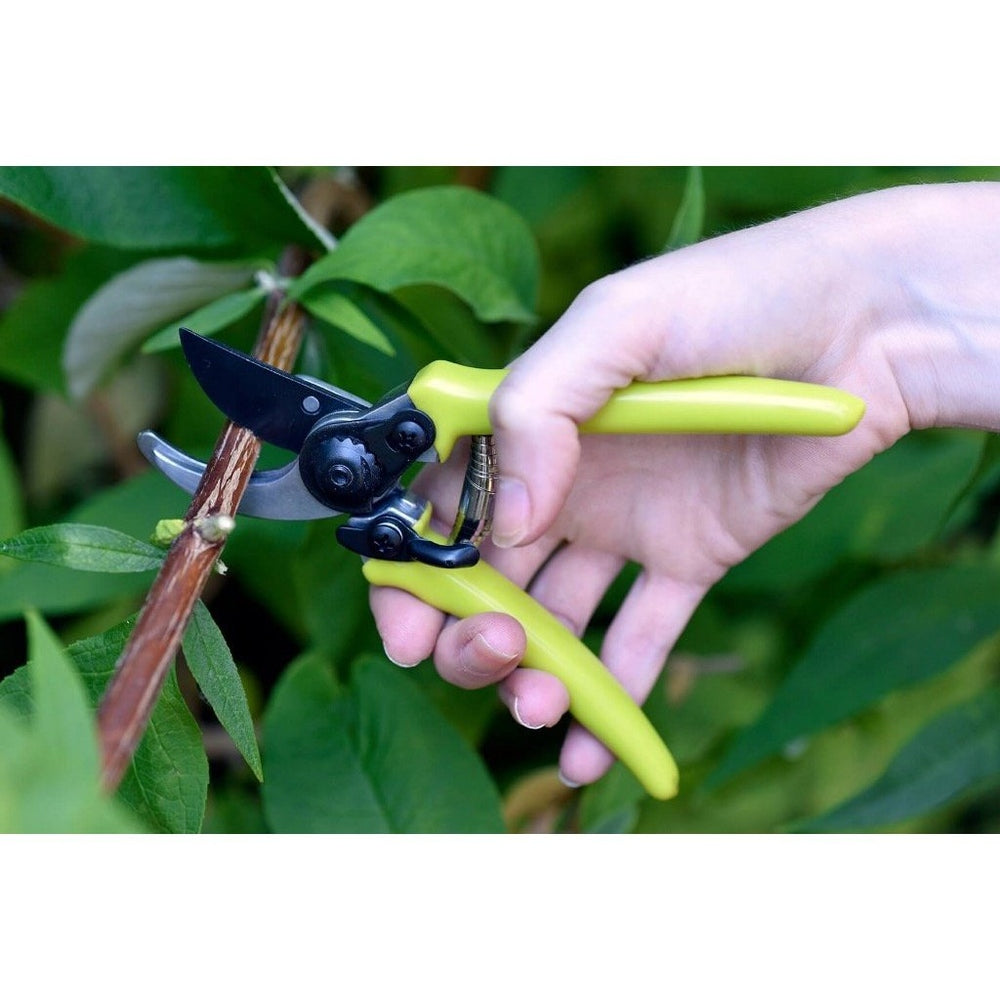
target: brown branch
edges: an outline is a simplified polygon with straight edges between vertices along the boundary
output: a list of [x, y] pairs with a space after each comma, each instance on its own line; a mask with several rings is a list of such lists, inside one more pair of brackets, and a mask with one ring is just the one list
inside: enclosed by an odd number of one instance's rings
[[[260, 453], [260, 442], [249, 431], [227, 422], [185, 517], [185, 528], [174, 541], [149, 592], [134, 629], [120, 657], [98, 711], [98, 726], [102, 757], [102, 785], [109, 793], [117, 788], [142, 737], [197, 600], [207, 584], [224, 545], [226, 535], [217, 533], [214, 515], [234, 516]], [[254, 355], [269, 364], [289, 371], [300, 348], [305, 313], [278, 289], [269, 297]], [[302, 205], [325, 225], [338, 207], [332, 178], [318, 178], [303, 192]], [[287, 248], [278, 268], [282, 276], [296, 276], [309, 264], [309, 256], [299, 247]]]
[[[226, 538], [207, 528], [203, 520], [214, 515], [234, 515], [259, 455], [261, 442], [248, 431], [228, 422], [222, 431], [206, 470], [185, 517], [185, 528], [175, 540], [149, 592], [132, 634], [122, 653], [97, 714], [102, 757], [102, 782], [105, 789], [112, 792], [121, 780], [145, 729], [194, 607], [211, 575]], [[287, 370], [295, 360], [301, 340], [304, 313], [295, 305], [273, 305], [254, 353], [261, 360]]]

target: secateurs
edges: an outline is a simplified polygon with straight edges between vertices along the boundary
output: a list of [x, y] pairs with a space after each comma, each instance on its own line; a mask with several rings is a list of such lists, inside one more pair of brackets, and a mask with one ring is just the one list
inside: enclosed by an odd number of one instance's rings
[[[419, 371], [410, 383], [373, 404], [316, 379], [288, 374], [227, 346], [182, 329], [181, 341], [188, 364], [206, 394], [231, 421], [252, 431], [258, 438], [296, 454], [284, 468], [253, 473], [238, 512], [263, 518], [301, 520], [347, 515], [337, 530], [338, 542], [363, 557], [363, 573], [370, 583], [404, 589], [448, 614], [463, 618], [487, 610], [505, 612], [520, 620], [528, 639], [523, 664], [559, 677], [569, 692], [571, 713], [623, 761], [653, 797], [667, 799], [677, 792], [678, 774], [674, 760], [650, 722], [600, 661], [535, 600], [479, 558], [477, 543], [489, 532], [495, 467], [487, 403], [506, 373], [437, 361]], [[838, 435], [853, 429], [865, 411], [862, 400], [830, 387], [745, 376], [717, 376], [658, 383], [637, 383], [618, 391], [600, 412], [580, 428], [583, 433], [728, 433]], [[430, 530], [431, 504], [400, 485], [400, 478], [415, 462], [444, 461], [462, 436], [474, 439], [458, 516], [449, 538]], [[180, 487], [193, 494], [206, 467], [147, 430], [138, 439], [145, 456]]]

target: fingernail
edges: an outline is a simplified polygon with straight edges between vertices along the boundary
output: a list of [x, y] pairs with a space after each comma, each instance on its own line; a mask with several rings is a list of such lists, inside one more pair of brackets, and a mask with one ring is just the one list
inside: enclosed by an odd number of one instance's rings
[[558, 771], [558, 777], [561, 783], [567, 787], [573, 789], [581, 788], [581, 783], [573, 781], [565, 776], [561, 769]]
[[390, 653], [385, 643], [383, 643], [383, 647], [385, 655], [391, 662], [397, 666], [407, 669], [409, 669], [416, 666], [420, 661], [408, 662], [403, 662], [393, 657]]
[[499, 693], [501, 700], [509, 710], [517, 723], [522, 726], [529, 729], [535, 730], [543, 728], [544, 723], [535, 724], [531, 724], [525, 721], [520, 712], [519, 698], [516, 695], [512, 697], [500, 688]]
[[505, 665], [517, 658], [518, 654], [518, 650], [503, 650], [490, 641], [483, 633], [477, 632], [473, 638], [473, 642], [478, 646], [481, 653], [485, 653], [491, 658], [496, 660]]
[[498, 478], [496, 507], [491, 538], [498, 547], [507, 548], [517, 545], [527, 533], [530, 516], [530, 503], [528, 491], [524, 483], [519, 479], [502, 476]]
[[472, 676], [496, 680], [497, 671], [515, 662], [519, 655], [518, 651], [505, 651], [492, 644], [482, 633], [476, 633], [469, 642], [464, 645], [459, 652], [459, 663]]

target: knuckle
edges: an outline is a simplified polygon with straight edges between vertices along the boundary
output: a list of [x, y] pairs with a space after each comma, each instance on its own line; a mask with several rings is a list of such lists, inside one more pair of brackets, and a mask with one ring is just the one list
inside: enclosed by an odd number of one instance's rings
[[538, 404], [538, 394], [527, 385], [515, 368], [504, 380], [493, 395], [489, 405], [490, 419], [494, 430], [503, 433], [516, 432], [530, 426], [536, 413], [540, 408]]

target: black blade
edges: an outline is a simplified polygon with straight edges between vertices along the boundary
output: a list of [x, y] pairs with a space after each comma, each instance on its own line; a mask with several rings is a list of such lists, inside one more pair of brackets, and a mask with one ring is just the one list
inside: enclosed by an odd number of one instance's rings
[[327, 385], [296, 377], [232, 348], [181, 328], [180, 337], [184, 353], [193, 374], [209, 398], [233, 422], [249, 430], [257, 437], [279, 447], [298, 452], [306, 436], [318, 420], [332, 413], [363, 411], [370, 406], [365, 401]]

